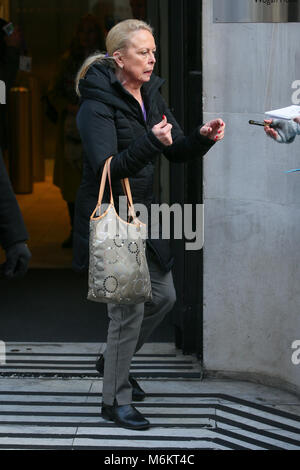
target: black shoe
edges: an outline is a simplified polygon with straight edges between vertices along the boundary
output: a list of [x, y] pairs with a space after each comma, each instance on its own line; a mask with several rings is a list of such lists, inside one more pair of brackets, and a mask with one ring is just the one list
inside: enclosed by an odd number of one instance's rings
[[100, 355], [95, 364], [96, 369], [99, 373], [99, 374], [103, 376], [104, 372], [104, 358], [103, 354], [100, 354]]
[[[134, 378], [133, 377], [129, 375], [129, 381], [132, 386], [132, 400], [135, 401], [142, 401], [144, 400], [146, 395], [145, 393]], [[98, 359], [97, 359], [95, 367], [99, 374], [103, 376], [104, 372], [104, 357], [101, 353]]]
[[133, 401], [142, 401], [145, 399], [146, 395], [138, 383], [135, 379], [135, 378], [129, 375], [129, 381], [132, 386], [132, 397]]
[[119, 406], [115, 403], [113, 406], [102, 404], [102, 409], [101, 414], [104, 419], [113, 421], [118, 424], [122, 427], [129, 429], [136, 430], [142, 430], [149, 429], [150, 425], [149, 421], [144, 418], [142, 414], [135, 409], [132, 405], [127, 405]]

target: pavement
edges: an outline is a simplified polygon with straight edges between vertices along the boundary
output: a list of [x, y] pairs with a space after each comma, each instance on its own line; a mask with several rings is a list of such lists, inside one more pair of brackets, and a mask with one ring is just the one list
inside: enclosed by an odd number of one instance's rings
[[300, 450], [300, 398], [291, 393], [259, 384], [235, 380], [203, 379], [200, 366], [195, 356], [182, 355], [171, 343], [150, 343], [145, 345], [133, 361], [131, 371], [147, 394], [145, 401], [135, 403], [136, 408], [150, 421], [151, 427], [144, 431], [133, 431], [121, 428], [114, 423], [102, 419], [100, 415], [102, 396], [102, 380], [94, 369], [94, 361], [106, 345], [93, 343], [7, 343], [6, 348], [6, 364], [0, 365], [0, 449], [67, 449], [90, 450], [94, 449], [119, 450], [124, 449], [173, 450], [188, 450], [192, 452], [203, 449], [220, 450]]

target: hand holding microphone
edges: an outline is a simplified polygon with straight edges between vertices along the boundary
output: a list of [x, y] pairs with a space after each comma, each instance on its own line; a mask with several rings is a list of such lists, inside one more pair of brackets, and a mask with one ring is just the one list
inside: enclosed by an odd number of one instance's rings
[[264, 120], [264, 130], [267, 135], [272, 138], [276, 140], [277, 140], [278, 136], [278, 132], [274, 129], [275, 125], [274, 127], [273, 120], [271, 119], [266, 119], [268, 120]]
[[267, 135], [277, 141], [280, 142], [282, 141], [282, 133], [284, 134], [286, 130], [286, 128], [288, 121], [275, 119], [275, 120], [270, 119], [266, 119], [262, 122], [251, 120], [249, 120], [249, 124], [253, 125], [262, 126], [264, 127], [264, 130]]
[[294, 141], [296, 135], [300, 133], [299, 131], [300, 129], [299, 122], [300, 124], [300, 119], [298, 117], [292, 120], [284, 120], [274, 119], [264, 120], [265, 125], [264, 129], [267, 135], [275, 140], [280, 143], [290, 143]]

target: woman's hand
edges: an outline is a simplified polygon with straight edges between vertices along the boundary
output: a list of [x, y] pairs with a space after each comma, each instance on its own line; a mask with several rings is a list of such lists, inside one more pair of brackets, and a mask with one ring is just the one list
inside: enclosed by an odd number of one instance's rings
[[278, 132], [273, 128], [270, 127], [270, 124], [272, 124], [273, 120], [271, 119], [267, 120], [265, 120], [263, 121], [267, 124], [264, 128], [264, 130], [267, 135], [275, 140], [277, 140], [278, 136]]
[[200, 134], [204, 136], [206, 136], [212, 140], [217, 141], [222, 140], [224, 137], [224, 133], [226, 125], [225, 124], [222, 119], [216, 119], [211, 121], [210, 121], [202, 126], [200, 130]]
[[163, 116], [163, 120], [159, 123], [155, 125], [152, 129], [153, 134], [154, 134], [159, 141], [165, 145], [168, 146], [172, 145], [173, 142], [171, 132], [173, 126], [167, 122], [167, 120], [166, 116]]

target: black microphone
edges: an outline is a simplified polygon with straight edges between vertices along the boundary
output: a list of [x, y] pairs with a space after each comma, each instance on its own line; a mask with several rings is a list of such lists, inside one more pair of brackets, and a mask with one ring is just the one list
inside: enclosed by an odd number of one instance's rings
[[268, 126], [272, 128], [276, 127], [275, 126], [272, 122], [271, 124], [264, 123], [266, 122], [262, 122], [251, 120], [249, 120], [249, 124], [254, 125], [261, 126], [265, 127]]

